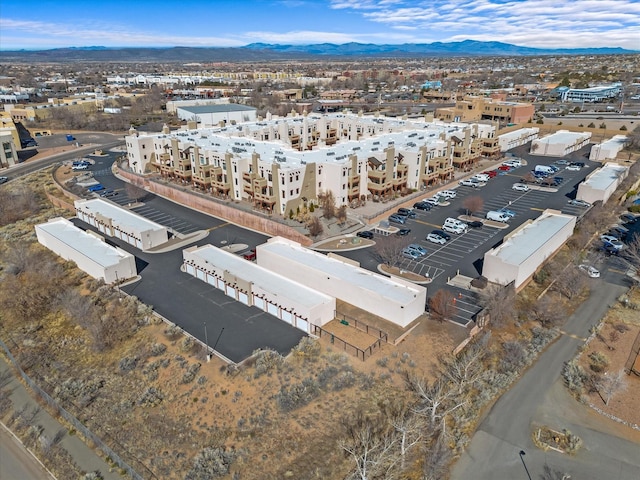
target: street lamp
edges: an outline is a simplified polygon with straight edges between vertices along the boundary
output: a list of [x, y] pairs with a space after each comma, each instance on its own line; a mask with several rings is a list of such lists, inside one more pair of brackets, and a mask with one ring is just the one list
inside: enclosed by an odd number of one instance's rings
[[206, 322], [203, 322], [205, 331], [205, 336], [206, 354], [207, 362], [211, 361], [210, 360], [210, 357], [208, 341], [207, 329]]
[[520, 458], [527, 474], [529, 480], [533, 480], [532, 479], [523, 458], [526, 454], [524, 450], [520, 450], [519, 455]]

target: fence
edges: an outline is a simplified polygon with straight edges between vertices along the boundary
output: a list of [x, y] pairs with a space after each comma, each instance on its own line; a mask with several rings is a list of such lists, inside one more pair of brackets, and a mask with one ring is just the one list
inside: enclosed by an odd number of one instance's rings
[[[10, 362], [30, 388], [34, 391], [53, 409], [76, 429], [85, 438], [90, 441], [99, 449], [114, 463], [121, 469], [125, 471], [133, 480], [143, 480], [143, 477], [136, 472], [130, 465], [125, 462], [95, 434], [74, 416], [59, 405], [57, 401], [41, 388], [22, 370], [5, 343], [0, 339], [0, 345], [4, 350]], [[157, 478], [151, 471], [140, 462], [141, 466], [145, 469], [148, 478]]]
[[382, 339], [380, 338], [368, 347], [362, 349], [351, 344], [340, 338], [333, 333], [323, 329], [315, 324], [311, 324], [314, 335], [320, 338], [325, 337], [329, 337], [331, 345], [336, 345], [342, 348], [343, 351], [347, 352], [363, 361], [370, 357], [373, 353], [375, 351], [381, 348]]
[[342, 322], [348, 322], [348, 325], [352, 325], [357, 329], [366, 333], [370, 335], [375, 336], [387, 343], [393, 343], [389, 342], [387, 333], [373, 326], [367, 324], [345, 314], [336, 311], [334, 314], [335, 318], [340, 320]]
[[632, 372], [633, 373], [640, 376], [640, 371], [634, 369], [634, 366], [640, 352], [640, 331], [638, 334], [634, 342], [628, 358], [625, 365], [624, 370], [629, 376]]

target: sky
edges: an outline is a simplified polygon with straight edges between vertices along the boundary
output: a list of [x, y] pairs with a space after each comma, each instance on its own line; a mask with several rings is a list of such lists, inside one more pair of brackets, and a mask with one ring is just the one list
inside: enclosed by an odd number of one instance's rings
[[386, 44], [452, 42], [465, 40], [498, 41], [527, 47], [548, 48], [619, 47], [640, 51], [640, 0], [299, 0], [113, 0], [109, 1], [71, 0], [0, 0], [0, 49], [41, 49], [94, 46], [117, 47], [155, 47], [178, 46], [207, 47], [236, 47], [258, 42], [274, 44], [363, 43]]

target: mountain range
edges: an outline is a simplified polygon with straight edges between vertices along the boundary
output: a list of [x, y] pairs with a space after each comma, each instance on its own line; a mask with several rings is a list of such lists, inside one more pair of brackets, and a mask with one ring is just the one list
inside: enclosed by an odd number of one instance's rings
[[499, 42], [486, 42], [466, 40], [461, 42], [418, 44], [368, 44], [356, 43], [334, 44], [329, 43], [300, 45], [282, 45], [255, 43], [240, 47], [227, 47], [223, 48], [211, 47], [130, 47], [118, 48], [94, 46], [50, 49], [46, 50], [26, 50], [0, 51], [0, 61], [49, 62], [103, 61], [126, 62], [176, 62], [267, 61], [301, 60], [355, 58], [387, 58], [400, 57], [409, 58], [432, 57], [509, 56], [576, 55], [596, 55], [635, 54], [640, 52], [617, 48], [540, 49]]

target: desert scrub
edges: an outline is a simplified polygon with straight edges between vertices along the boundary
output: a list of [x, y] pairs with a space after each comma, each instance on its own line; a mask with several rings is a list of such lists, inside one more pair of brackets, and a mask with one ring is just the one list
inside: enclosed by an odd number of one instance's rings
[[138, 399], [137, 403], [141, 406], [156, 406], [160, 404], [164, 398], [164, 396], [160, 390], [153, 387], [148, 387]]
[[315, 380], [311, 378], [305, 378], [299, 383], [288, 388], [284, 385], [276, 396], [276, 400], [281, 410], [286, 412], [294, 410], [307, 404], [318, 396], [320, 392], [319, 386]]
[[263, 350], [256, 354], [254, 378], [257, 378], [266, 373], [269, 373], [275, 370], [278, 371], [284, 362], [284, 358], [277, 352], [273, 350]]
[[151, 346], [150, 351], [150, 356], [159, 356], [165, 353], [167, 349], [166, 345], [161, 343], [155, 343]]
[[304, 358], [306, 360], [312, 361], [316, 361], [320, 354], [321, 347], [318, 341], [309, 337], [303, 337], [298, 344], [293, 348], [293, 352], [296, 356]]
[[235, 453], [225, 451], [225, 449], [220, 447], [207, 447], [197, 454], [190, 469], [185, 476], [185, 480], [210, 480], [224, 476], [229, 473], [229, 469], [235, 458]]
[[185, 373], [182, 378], [182, 383], [188, 383], [192, 382], [195, 378], [201, 367], [201, 363], [196, 363], [191, 365]]

